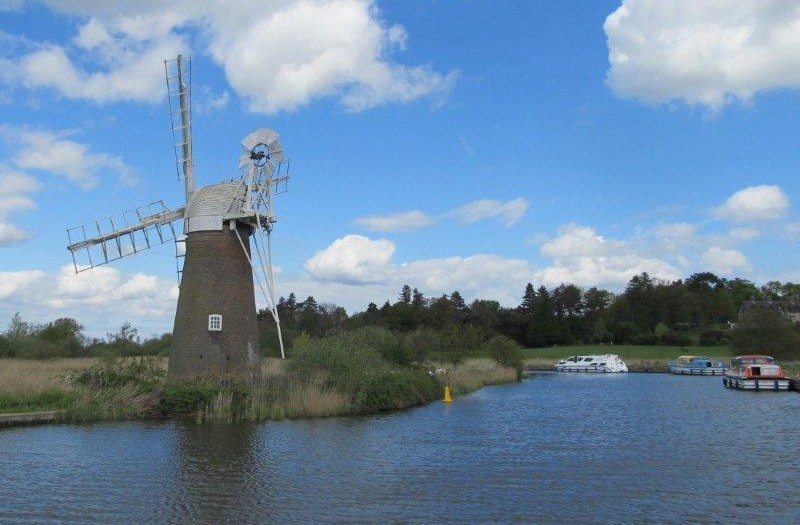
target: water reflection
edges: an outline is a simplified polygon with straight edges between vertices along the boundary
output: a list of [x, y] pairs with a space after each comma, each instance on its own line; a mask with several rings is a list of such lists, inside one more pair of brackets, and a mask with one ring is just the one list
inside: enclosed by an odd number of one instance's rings
[[257, 479], [256, 472], [261, 455], [256, 425], [248, 423], [199, 425], [189, 422], [178, 422], [174, 429], [173, 451], [170, 455], [170, 471], [164, 482], [164, 504], [155, 510], [148, 521], [155, 522], [166, 519], [168, 523], [223, 523], [232, 515], [238, 515], [242, 506], [252, 506], [256, 499], [254, 494], [268, 495], [271, 490], [270, 486], [261, 479]]

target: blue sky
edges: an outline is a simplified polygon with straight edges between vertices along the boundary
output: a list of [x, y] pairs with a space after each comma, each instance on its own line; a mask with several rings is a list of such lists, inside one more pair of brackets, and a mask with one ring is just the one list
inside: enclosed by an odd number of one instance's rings
[[404, 282], [431, 296], [458, 290], [467, 298], [496, 298], [509, 307], [517, 304], [527, 281], [552, 287], [563, 282], [619, 290], [641, 270], [670, 281], [703, 271], [755, 281], [798, 281], [797, 142], [800, 75], [800, 6], [789, 0], [721, 0], [714, 2], [634, 0], [560, 2], [299, 0], [220, 2], [144, 2], [55, 0], [36, 2], [0, 0], [0, 318], [17, 313], [36, 323], [67, 315], [83, 322], [91, 335], [102, 335], [129, 319], [146, 335], [171, 330], [177, 291], [173, 245], [166, 245], [75, 276], [66, 247], [66, 228], [162, 199], [169, 207], [182, 205], [183, 187], [176, 177], [163, 76], [163, 60], [181, 53], [192, 56], [195, 164], [200, 185], [235, 177], [241, 139], [258, 126], [276, 129], [293, 166], [288, 191], [276, 199], [279, 220], [273, 236], [278, 292], [344, 305], [352, 314], [373, 301], [394, 300]]

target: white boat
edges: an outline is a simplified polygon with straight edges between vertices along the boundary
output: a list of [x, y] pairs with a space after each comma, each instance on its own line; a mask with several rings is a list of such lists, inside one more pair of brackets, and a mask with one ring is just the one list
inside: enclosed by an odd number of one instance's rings
[[560, 360], [555, 366], [555, 370], [561, 372], [580, 372], [603, 373], [611, 373], [628, 372], [627, 366], [618, 355], [612, 354], [597, 355], [573, 356]]
[[684, 355], [669, 363], [668, 368], [671, 373], [683, 375], [722, 375], [727, 368], [721, 361], [713, 362], [710, 358], [703, 356], [696, 356]]
[[742, 355], [732, 359], [730, 368], [723, 376], [723, 385], [729, 388], [758, 391], [769, 390], [789, 390], [789, 382], [780, 366], [774, 363], [774, 357], [763, 355]]

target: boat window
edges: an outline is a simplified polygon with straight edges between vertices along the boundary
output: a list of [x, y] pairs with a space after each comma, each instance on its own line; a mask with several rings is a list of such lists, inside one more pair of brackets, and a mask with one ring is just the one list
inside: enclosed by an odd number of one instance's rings
[[756, 376], [760, 376], [761, 374], [761, 367], [757, 366], [753, 366], [751, 367], [752, 375]]
[[584, 361], [589, 362], [593, 361], [593, 358], [591, 357], [586, 357], [584, 360]]
[[599, 363], [598, 367], [599, 366], [604, 366], [607, 364], [603, 362], [604, 363]]

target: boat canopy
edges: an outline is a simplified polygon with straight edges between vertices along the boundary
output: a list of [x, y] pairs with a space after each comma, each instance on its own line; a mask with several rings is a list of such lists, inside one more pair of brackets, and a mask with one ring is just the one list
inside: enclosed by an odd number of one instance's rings
[[774, 358], [770, 356], [764, 355], [745, 355], [741, 356], [736, 356], [733, 360], [737, 365], [752, 364], [771, 364], [774, 362]]

